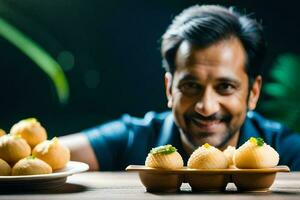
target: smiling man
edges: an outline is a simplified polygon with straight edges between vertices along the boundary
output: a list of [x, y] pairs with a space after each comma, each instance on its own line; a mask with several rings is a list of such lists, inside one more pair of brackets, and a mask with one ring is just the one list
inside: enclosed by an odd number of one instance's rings
[[245, 66], [247, 56], [240, 39], [233, 35], [216, 42], [208, 47], [204, 48], [199, 47], [188, 41], [183, 41], [178, 48], [175, 58], [176, 69], [174, 74], [166, 73], [166, 84], [169, 108], [172, 108], [175, 121], [179, 128], [182, 141], [187, 152], [191, 153], [196, 147], [205, 143], [211, 144], [222, 149], [229, 145], [236, 146], [239, 135], [239, 131], [245, 119], [248, 108], [252, 110], [255, 108], [258, 98], [261, 85], [261, 76], [256, 77], [253, 83], [249, 87], [249, 81]]
[[224, 150], [229, 145], [238, 147], [250, 137], [261, 137], [278, 151], [280, 155], [280, 164], [289, 165], [292, 170], [300, 170], [300, 135], [294, 133], [279, 123], [268, 120], [254, 112], [260, 93], [262, 82], [260, 71], [265, 51], [265, 42], [263, 36], [262, 26], [256, 21], [227, 8], [219, 6], [200, 6], [196, 5], [185, 10], [175, 18], [163, 36], [161, 49], [165, 71], [165, 87], [168, 100], [168, 106], [173, 111], [158, 114], [153, 112], [148, 112], [142, 120], [125, 114], [121, 119], [61, 138], [64, 143], [70, 147], [72, 159], [87, 162], [93, 170], [124, 170], [128, 164], [143, 164], [150, 149], [156, 146], [170, 144], [176, 147], [186, 162], [190, 154], [199, 146], [208, 143]]

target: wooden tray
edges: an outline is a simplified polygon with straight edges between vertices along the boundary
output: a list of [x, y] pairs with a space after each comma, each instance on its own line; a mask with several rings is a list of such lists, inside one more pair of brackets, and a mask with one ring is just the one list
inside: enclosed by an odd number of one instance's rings
[[277, 166], [273, 168], [253, 169], [239, 169], [235, 168], [223, 169], [190, 169], [186, 167], [179, 169], [170, 169], [152, 168], [141, 165], [129, 165], [126, 169], [126, 171], [132, 171], [139, 172], [139, 176], [143, 184], [148, 192], [174, 192], [179, 191], [182, 183], [189, 183], [193, 191], [224, 191], [229, 182], [233, 182], [239, 191], [258, 191], [260, 192], [269, 190], [275, 179], [277, 172], [290, 172], [289, 168], [286, 166]]

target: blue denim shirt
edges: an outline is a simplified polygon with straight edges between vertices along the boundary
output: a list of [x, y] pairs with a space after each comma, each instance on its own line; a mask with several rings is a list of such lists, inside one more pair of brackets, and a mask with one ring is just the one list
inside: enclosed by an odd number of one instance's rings
[[[101, 170], [106, 171], [113, 171], [124, 170], [128, 165], [135, 164], [144, 164], [146, 158], [149, 151], [154, 147], [167, 144], [171, 144], [177, 148], [183, 159], [186, 165], [189, 156], [183, 149], [178, 128], [174, 122], [173, 116], [171, 112], [158, 113], [152, 112], [148, 112], [144, 118], [136, 118], [128, 115], [124, 115], [118, 120], [112, 121], [102, 125], [83, 131], [87, 136], [99, 162]], [[291, 170], [300, 170], [300, 134], [293, 132], [282, 124], [264, 118], [256, 112], [249, 111], [245, 121], [241, 129], [241, 133], [238, 142], [238, 147], [251, 137], [262, 137], [266, 143], [276, 149], [280, 156], [280, 165], [288, 165]]]

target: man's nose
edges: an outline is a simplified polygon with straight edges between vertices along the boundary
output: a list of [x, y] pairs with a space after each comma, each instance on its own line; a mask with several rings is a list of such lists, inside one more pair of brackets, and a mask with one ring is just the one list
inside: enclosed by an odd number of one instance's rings
[[213, 90], [209, 89], [205, 89], [205, 90], [202, 95], [199, 99], [195, 105], [195, 111], [203, 116], [210, 116], [218, 112], [220, 108], [217, 95], [215, 94]]

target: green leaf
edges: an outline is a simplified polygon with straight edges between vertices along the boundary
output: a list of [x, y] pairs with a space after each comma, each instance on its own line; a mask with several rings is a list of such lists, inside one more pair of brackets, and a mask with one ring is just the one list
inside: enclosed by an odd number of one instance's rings
[[69, 96], [69, 86], [67, 80], [61, 67], [51, 56], [50, 54], [46, 52], [43, 48], [19, 30], [2, 18], [0, 16], [0, 35], [14, 45], [34, 62], [36, 63], [38, 67], [46, 73], [50, 78], [54, 84], [60, 103], [67, 103]]
[[300, 120], [300, 104], [299, 106], [300, 98], [300, 79], [298, 78], [300, 73], [300, 58], [298, 55], [290, 54], [284, 54], [279, 56], [269, 74], [271, 81], [264, 84], [263, 89], [263, 97], [260, 103], [258, 108], [260, 112], [266, 116], [272, 119], [283, 123], [291, 128], [296, 131], [300, 132], [300, 123], [298, 123]]
[[286, 89], [282, 84], [276, 83], [269, 83], [264, 86], [264, 90], [270, 95], [276, 97], [285, 97], [286, 95]]

